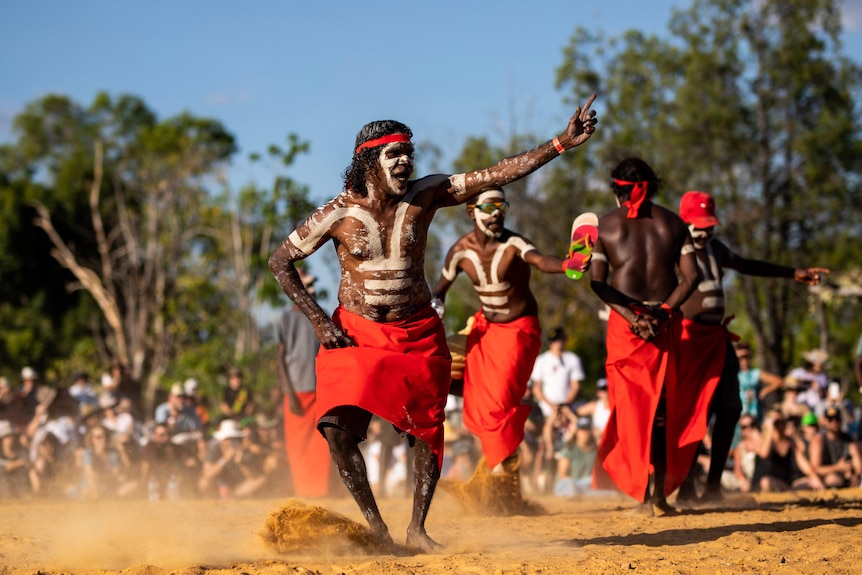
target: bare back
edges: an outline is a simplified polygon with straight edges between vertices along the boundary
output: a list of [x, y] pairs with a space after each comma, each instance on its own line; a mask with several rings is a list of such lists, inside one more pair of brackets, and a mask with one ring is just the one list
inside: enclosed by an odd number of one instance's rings
[[[676, 214], [658, 205], [650, 204], [644, 216], [630, 219], [626, 217], [627, 208], [620, 208], [602, 217], [599, 223], [599, 237], [593, 253], [604, 254], [613, 273], [611, 277], [611, 286], [632, 300], [639, 302], [664, 302], [678, 286], [676, 266], [686, 241], [690, 241], [687, 228]], [[597, 271], [606, 279], [608, 272], [607, 266], [593, 262], [593, 280]]]

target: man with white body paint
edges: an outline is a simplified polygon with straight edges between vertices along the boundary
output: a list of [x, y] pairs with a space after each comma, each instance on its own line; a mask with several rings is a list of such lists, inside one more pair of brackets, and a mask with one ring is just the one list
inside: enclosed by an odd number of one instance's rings
[[[529, 285], [532, 266], [545, 273], [563, 273], [570, 262], [540, 252], [530, 240], [504, 227], [509, 205], [501, 188], [494, 187], [482, 192], [466, 209], [474, 224], [474, 229], [457, 240], [447, 253], [440, 278], [432, 291], [434, 297], [443, 300], [459, 273], [464, 272], [471, 281], [480, 299], [481, 309], [474, 315], [472, 327], [467, 337], [464, 377], [464, 424], [481, 442], [485, 465], [497, 473], [507, 472], [517, 481], [518, 448], [524, 438], [524, 426], [531, 408], [522, 402], [541, 343], [541, 328], [538, 316], [538, 305]], [[589, 266], [587, 262], [575, 266], [582, 272]]]
[[[812, 285], [818, 284], [822, 273], [830, 273], [826, 268], [794, 268], [760, 260], [748, 259], [736, 253], [714, 235], [715, 226], [720, 224], [715, 212], [715, 201], [707, 192], [689, 191], [681, 197], [679, 214], [684, 223], [688, 225], [695, 249], [696, 260], [703, 279], [680, 307], [683, 314], [683, 335], [679, 350], [680, 360], [678, 376], [681, 383], [691, 388], [702, 386], [700, 401], [709, 405], [709, 414], [714, 418], [710, 454], [710, 465], [705, 489], [701, 496], [702, 501], [722, 500], [721, 479], [742, 409], [739, 380], [739, 364], [732, 342], [733, 337], [726, 327], [732, 317], [725, 318], [725, 300], [722, 282], [724, 269], [731, 269], [741, 274], [754, 276], [792, 278], [797, 282]], [[691, 474], [677, 496], [677, 501], [693, 501], [696, 495]], [[702, 437], [706, 430], [707, 420], [702, 417], [691, 426]]]
[[[425, 533], [425, 521], [440, 472], [443, 442], [444, 407], [450, 383], [450, 359], [442, 323], [431, 306], [431, 294], [423, 275], [428, 228], [437, 209], [466, 202], [489, 186], [501, 186], [530, 174], [565, 151], [587, 141], [596, 127], [595, 112], [590, 110], [595, 95], [571, 117], [564, 133], [532, 150], [507, 158], [489, 168], [457, 175], [433, 175], [410, 181], [414, 165], [410, 128], [396, 121], [369, 122], [357, 135], [352, 163], [345, 172], [345, 191], [316, 210], [286, 239], [270, 258], [270, 268], [287, 295], [311, 321], [322, 347], [316, 359], [319, 429], [328, 441], [334, 462], [381, 546], [392, 546], [392, 539], [380, 514], [369, 483], [359, 444], [364, 438], [373, 413], [379, 415], [416, 441], [413, 514], [407, 529], [407, 545], [431, 551], [437, 544]], [[338, 292], [339, 306], [330, 318], [303, 286], [293, 263], [309, 256], [331, 240], [342, 268]]]

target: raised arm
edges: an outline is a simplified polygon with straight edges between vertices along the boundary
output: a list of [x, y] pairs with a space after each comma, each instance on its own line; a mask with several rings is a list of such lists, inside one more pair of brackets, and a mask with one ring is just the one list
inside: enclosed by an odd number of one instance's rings
[[[532, 149], [504, 159], [490, 167], [462, 174], [456, 174], [448, 177], [448, 187], [444, 205], [454, 205], [463, 203], [483, 190], [493, 186], [502, 186], [527, 176], [563, 153], [586, 142], [594, 132], [597, 120], [595, 111], [590, 109], [596, 97], [593, 93], [582, 107], [577, 107], [564, 132], [550, 140]], [[429, 185], [437, 185], [438, 181], [429, 180]]]

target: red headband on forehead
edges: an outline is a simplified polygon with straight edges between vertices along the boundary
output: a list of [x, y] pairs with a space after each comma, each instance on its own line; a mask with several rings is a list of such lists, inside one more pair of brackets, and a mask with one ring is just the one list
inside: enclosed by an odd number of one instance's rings
[[627, 218], [633, 219], [637, 217], [640, 209], [646, 198], [646, 194], [649, 182], [645, 181], [634, 182], [614, 179], [614, 183], [619, 186], [633, 186], [629, 200], [622, 204], [628, 208]]
[[396, 133], [398, 134], [392, 134], [375, 139], [367, 141], [357, 147], [354, 153], [357, 153], [364, 149], [397, 142], [410, 142], [410, 138], [405, 134]]

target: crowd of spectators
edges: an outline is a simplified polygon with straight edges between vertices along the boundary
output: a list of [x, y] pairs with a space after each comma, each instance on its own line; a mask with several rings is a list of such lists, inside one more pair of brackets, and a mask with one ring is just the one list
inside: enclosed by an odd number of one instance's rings
[[[116, 368], [93, 383], [86, 373], [76, 373], [66, 389], [42, 384], [35, 369], [24, 367], [17, 386], [0, 377], [0, 499], [50, 497], [83, 500], [126, 498], [161, 499], [290, 496], [292, 489], [280, 410], [264, 414], [238, 369], [228, 370], [226, 384], [217, 398], [211, 398], [212, 412], [204, 405], [196, 379], [174, 384], [148, 417], [123, 389], [121, 372]], [[857, 411], [845, 396], [845, 388], [825, 374], [828, 356], [818, 349], [805, 354], [805, 363], [782, 377], [752, 367], [751, 349], [742, 342], [736, 349], [740, 364], [740, 390], [744, 408], [722, 482], [725, 490], [746, 492], [836, 488], [861, 485], [862, 467]], [[607, 382], [601, 378], [586, 396], [579, 362], [570, 361], [575, 367], [559, 378], [559, 386], [570, 383], [577, 391], [550, 404], [547, 381], [539, 393], [533, 391], [546, 379], [538, 369], [524, 401], [533, 407], [520, 451], [522, 483], [527, 494], [568, 497], [595, 494], [590, 485], [597, 447], [609, 414]], [[363, 448], [374, 490], [384, 497], [409, 496], [412, 451], [392, 427], [375, 418]], [[460, 398], [452, 395], [447, 408], [443, 478], [468, 481], [481, 457], [481, 447], [461, 422]], [[709, 434], [698, 460], [707, 476]]]
[[116, 368], [94, 384], [85, 372], [75, 373], [68, 388], [41, 384], [38, 372], [27, 366], [20, 371], [20, 384], [12, 385], [6, 377], [0, 380], [0, 499], [46, 497], [85, 500], [145, 498], [157, 499], [275, 496], [290, 496], [291, 487], [282, 432], [277, 414], [267, 415], [256, 409], [250, 389], [243, 384], [240, 370], [230, 369], [227, 385], [214, 403], [218, 414], [212, 417], [201, 400], [196, 379], [173, 384], [165, 401], [157, 405], [151, 414], [143, 414], [139, 403], [124, 390], [121, 370]]

